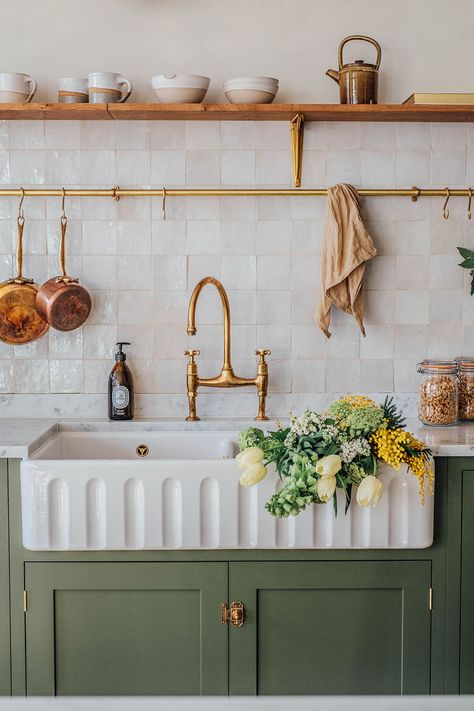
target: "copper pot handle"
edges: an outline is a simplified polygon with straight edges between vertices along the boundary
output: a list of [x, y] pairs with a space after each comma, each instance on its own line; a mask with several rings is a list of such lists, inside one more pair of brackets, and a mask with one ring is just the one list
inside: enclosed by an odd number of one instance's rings
[[345, 37], [341, 42], [339, 46], [338, 52], [338, 56], [339, 70], [341, 70], [343, 66], [343, 46], [350, 41], [355, 40], [359, 40], [366, 41], [370, 43], [376, 48], [377, 52], [376, 65], [375, 67], [376, 71], [379, 69], [381, 61], [381, 56], [382, 52], [379, 43], [374, 39], [367, 36], [358, 35], [354, 35]]
[[64, 211], [64, 196], [65, 192], [63, 188], [62, 214], [60, 220], [61, 232], [59, 254], [59, 264], [61, 272], [61, 276], [57, 278], [57, 282], [70, 283], [77, 283], [79, 279], [69, 276], [66, 271], [66, 239], [67, 223], [68, 221]]
[[22, 273], [23, 259], [23, 245], [24, 217], [20, 213], [17, 219], [18, 234], [17, 249], [16, 254], [17, 276], [10, 279], [8, 283], [20, 284], [18, 285], [27, 284], [33, 284], [33, 279], [24, 277]]

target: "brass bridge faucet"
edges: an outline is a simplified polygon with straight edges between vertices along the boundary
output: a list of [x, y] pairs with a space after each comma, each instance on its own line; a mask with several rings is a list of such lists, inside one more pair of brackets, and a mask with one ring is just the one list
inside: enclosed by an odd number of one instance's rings
[[191, 296], [188, 311], [188, 324], [187, 331], [188, 335], [196, 335], [195, 315], [198, 298], [204, 286], [211, 284], [215, 286], [221, 298], [224, 318], [224, 359], [221, 374], [213, 378], [200, 378], [198, 374], [198, 367], [194, 357], [200, 355], [200, 350], [186, 350], [185, 354], [189, 358], [187, 368], [187, 388], [189, 407], [188, 421], [196, 421], [200, 419], [196, 413], [196, 403], [197, 391], [199, 386], [226, 388], [253, 386], [257, 388], [259, 403], [258, 415], [255, 419], [260, 421], [268, 420], [265, 410], [266, 400], [268, 389], [268, 365], [265, 360], [265, 356], [270, 355], [272, 351], [266, 350], [258, 350], [254, 353], [260, 358], [257, 367], [257, 375], [255, 379], [237, 377], [234, 373], [231, 363], [230, 307], [227, 294], [221, 282], [213, 277], [208, 276], [199, 281]]

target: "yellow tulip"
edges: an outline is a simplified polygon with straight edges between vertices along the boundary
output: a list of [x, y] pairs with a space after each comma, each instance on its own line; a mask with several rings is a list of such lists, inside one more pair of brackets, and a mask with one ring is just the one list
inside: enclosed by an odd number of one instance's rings
[[341, 459], [339, 455], [329, 455], [322, 458], [317, 462], [316, 467], [316, 472], [322, 477], [332, 477], [336, 475], [340, 470], [342, 465]]
[[254, 464], [262, 461], [264, 457], [264, 453], [262, 449], [258, 447], [251, 447], [246, 449], [236, 456], [236, 460], [239, 468], [243, 470], [250, 466]]
[[240, 485], [245, 486], [252, 486], [258, 483], [266, 477], [267, 471], [266, 467], [260, 462], [256, 462], [245, 469], [242, 473], [240, 479]]
[[317, 492], [319, 499], [323, 502], [328, 502], [333, 496], [335, 492], [336, 488], [336, 476], [326, 476], [318, 479], [317, 486]]
[[380, 500], [382, 494], [383, 488], [382, 484], [379, 479], [374, 476], [370, 475], [363, 479], [357, 490], [357, 501], [359, 505], [365, 507], [369, 505], [373, 507], [377, 506]]

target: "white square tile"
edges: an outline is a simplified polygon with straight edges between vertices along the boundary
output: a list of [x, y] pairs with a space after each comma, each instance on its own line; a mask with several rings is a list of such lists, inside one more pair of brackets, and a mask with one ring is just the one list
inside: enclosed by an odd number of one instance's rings
[[361, 388], [363, 392], [369, 392], [392, 393], [394, 386], [394, 367], [393, 360], [389, 359], [371, 359], [369, 360], [361, 360], [360, 364]]
[[431, 146], [431, 126], [427, 123], [396, 123], [396, 146], [398, 150], [429, 150]]
[[333, 328], [331, 337], [327, 343], [327, 356], [329, 359], [346, 357], [349, 358], [359, 358], [360, 350], [360, 333], [355, 321], [346, 325], [339, 324]]
[[84, 272], [83, 284], [87, 289], [106, 290], [116, 289], [116, 261], [115, 257], [107, 256], [83, 256], [83, 274]]
[[[193, 289], [197, 282], [208, 276], [212, 276], [220, 280], [222, 268], [220, 255], [195, 255], [187, 257], [187, 283], [188, 289]], [[200, 296], [198, 303], [198, 311], [204, 312], [204, 305], [208, 306], [209, 294], [214, 302], [214, 296], [212, 287], [205, 290], [205, 293]], [[221, 321], [221, 311], [213, 309], [214, 314], [218, 315], [217, 323]], [[211, 321], [207, 320], [202, 322], [212, 323], [216, 323], [216, 319]], [[218, 305], [216, 299], [215, 306]]]
[[119, 220], [117, 223], [117, 254], [124, 255], [151, 254], [151, 222], [143, 220]]
[[155, 322], [154, 309], [154, 295], [152, 290], [144, 291], [133, 290], [131, 291], [120, 291], [118, 294], [118, 323], [124, 325], [129, 325], [141, 324], [149, 326]]
[[301, 290], [293, 289], [291, 292], [291, 320], [293, 325], [310, 325], [315, 323], [314, 314], [315, 314], [316, 294], [316, 289], [311, 290], [309, 289]]
[[115, 151], [111, 150], [81, 150], [81, 183], [84, 185], [96, 185], [100, 186], [107, 185], [113, 185], [116, 181]]
[[384, 359], [393, 358], [394, 352], [394, 327], [391, 325], [369, 325], [365, 325], [366, 337], [360, 337], [360, 358], [367, 359], [377, 358]]
[[408, 358], [421, 360], [426, 357], [428, 350], [428, 337], [429, 325], [395, 325], [395, 354], [396, 358]]
[[48, 357], [49, 349], [48, 337], [46, 336], [29, 343], [13, 346], [13, 350], [10, 345], [10, 356], [14, 356], [15, 359], [36, 359], [40, 360]]
[[328, 149], [354, 149], [359, 148], [361, 140], [361, 127], [359, 122], [328, 122], [326, 126], [326, 141]]
[[150, 121], [151, 139], [151, 149], [177, 150], [185, 148], [185, 121]]
[[161, 324], [154, 327], [154, 354], [156, 358], [163, 359], [175, 359], [183, 357], [183, 383], [186, 371], [186, 359], [181, 355], [186, 347], [186, 330], [182, 325], [168, 324]]
[[311, 393], [324, 392], [325, 382], [325, 366], [326, 364], [324, 360], [298, 360], [291, 362], [292, 392], [297, 393]]
[[304, 145], [305, 149], [314, 150], [321, 150], [326, 148], [326, 142], [327, 126], [326, 122], [318, 121], [306, 122], [304, 130]]
[[148, 285], [152, 283], [152, 277], [153, 273], [152, 256], [121, 256], [116, 258], [117, 268], [117, 284], [119, 289], [131, 290], [132, 289], [141, 289], [144, 285]]
[[[235, 197], [223, 198], [221, 202], [221, 214], [222, 220], [256, 220], [257, 204], [257, 198], [250, 196], [240, 196], [237, 198]], [[260, 201], [263, 198], [259, 198]]]
[[14, 378], [13, 361], [5, 361], [0, 363], [0, 393], [13, 393], [15, 389], [14, 386]]
[[221, 222], [222, 254], [229, 255], [252, 255], [256, 253], [256, 223], [248, 220], [226, 220]]
[[466, 153], [465, 149], [452, 149], [448, 150], [432, 150], [432, 185], [442, 187], [446, 185], [457, 187], [455, 186], [463, 187], [466, 175]]
[[[239, 290], [228, 289], [227, 291], [231, 307], [232, 317], [232, 323], [239, 325], [255, 325], [257, 321], [256, 314], [256, 293], [255, 289]], [[222, 310], [218, 320], [218, 324], [222, 322]]]
[[291, 347], [291, 328], [286, 325], [278, 325], [273, 324], [269, 325], [257, 325], [257, 337], [256, 346], [261, 349], [267, 349], [271, 350], [271, 356], [268, 357], [269, 367], [271, 373], [271, 360], [286, 359], [290, 359]]
[[82, 224], [82, 251], [84, 255], [115, 255], [117, 246], [117, 237], [116, 222], [107, 220], [84, 220]]
[[303, 155], [303, 159], [301, 179], [301, 187], [319, 187], [325, 185], [326, 171], [326, 155], [324, 151], [320, 150], [304, 150]]
[[291, 257], [287, 256], [259, 256], [257, 260], [257, 289], [273, 289], [277, 286], [281, 289], [289, 289], [291, 284]]
[[83, 360], [84, 390], [85, 393], [107, 393], [108, 387], [108, 379], [111, 369], [110, 363], [103, 360]]
[[438, 290], [430, 292], [430, 324], [444, 323], [453, 324], [461, 324], [463, 317], [463, 291], [459, 289], [457, 290]]
[[10, 123], [10, 149], [35, 149], [44, 148], [45, 142], [45, 134], [44, 121], [15, 120]]
[[268, 196], [264, 197], [259, 197], [256, 203], [256, 212], [258, 220], [289, 220], [292, 218], [291, 203], [290, 198], [278, 196]]
[[397, 124], [393, 122], [363, 122], [361, 125], [361, 148], [364, 150], [375, 150], [390, 151], [395, 148], [395, 129]]
[[137, 196], [130, 199], [122, 199], [116, 204], [117, 210], [117, 218], [120, 220], [129, 220], [133, 221], [142, 220], [151, 220], [151, 210], [152, 198], [144, 196]]
[[49, 392], [49, 361], [45, 359], [25, 360], [15, 360], [14, 367], [15, 393], [45, 393]]
[[150, 155], [148, 151], [138, 150], [117, 150], [116, 154], [117, 182], [122, 186], [143, 186], [150, 185], [151, 172]]
[[161, 255], [153, 256], [153, 283], [154, 289], [170, 289], [177, 290], [186, 288], [186, 256]]
[[460, 257], [454, 254], [452, 255], [432, 255], [430, 258], [430, 288], [435, 290], [438, 289], [461, 289], [463, 284], [464, 269], [459, 267]]
[[328, 150], [326, 158], [326, 182], [329, 186], [341, 183], [345, 183], [352, 184], [356, 186], [360, 184], [361, 180], [361, 160], [359, 151], [351, 150]]
[[394, 323], [394, 295], [393, 291], [389, 290], [384, 291], [380, 290], [367, 290], [364, 295], [364, 310], [365, 308], [364, 320], [364, 324], [387, 325]]
[[221, 123], [221, 144], [223, 149], [244, 150], [255, 149], [257, 144], [257, 131], [256, 122], [252, 121], [225, 121]]
[[117, 327], [117, 340], [129, 341], [131, 344], [128, 351], [137, 359], [148, 359], [153, 357], [154, 347], [154, 337], [153, 328], [149, 323], [147, 328], [140, 324], [136, 325], [131, 324], [119, 325]]
[[48, 334], [49, 334], [49, 354], [50, 358], [59, 359], [82, 359], [82, 329], [78, 329], [68, 332], [60, 332], [50, 327]]
[[452, 149], [465, 149], [466, 143], [466, 124], [462, 123], [431, 123], [431, 141], [433, 149], [449, 150]]
[[220, 185], [220, 153], [216, 151], [187, 150], [186, 155], [186, 184], [190, 186], [209, 186], [211, 187]]
[[12, 182], [20, 185], [25, 184], [43, 184], [45, 181], [45, 154], [44, 150], [31, 149], [33, 150], [10, 150], [10, 173]]
[[83, 353], [85, 359], [108, 359], [111, 364], [110, 371], [113, 364], [113, 358], [115, 351], [115, 345], [117, 341], [117, 330], [116, 325], [91, 325], [85, 324], [83, 327]]
[[216, 254], [220, 253], [221, 240], [220, 229], [220, 222], [216, 221], [203, 221], [188, 221], [187, 226], [187, 254], [191, 255], [206, 254]]
[[0, 123], [0, 149], [8, 149], [10, 146], [10, 122], [6, 120], [2, 120]]
[[185, 151], [180, 151], [158, 150], [151, 153], [151, 182], [153, 186], [164, 187], [185, 185]]
[[335, 360], [329, 360], [326, 362], [325, 385], [326, 392], [332, 392], [353, 393], [358, 391], [361, 387], [360, 360], [337, 359]]
[[396, 155], [396, 185], [399, 187], [425, 186], [430, 184], [431, 176], [431, 156], [429, 151], [413, 150], [399, 150]]
[[292, 222], [288, 220], [261, 220], [257, 222], [257, 255], [291, 255], [292, 231]]
[[221, 152], [221, 183], [224, 185], [239, 185], [246, 186], [255, 184], [255, 176], [256, 172], [255, 161], [255, 151], [247, 150], [234, 151], [229, 150]]
[[195, 150], [212, 149], [220, 149], [221, 133], [220, 122], [216, 121], [200, 121], [194, 122], [190, 121], [185, 123], [185, 144], [187, 149]]
[[413, 291], [409, 290], [395, 292], [395, 324], [425, 324], [429, 323], [429, 292], [426, 290]]
[[364, 287], [368, 290], [389, 290], [394, 289], [395, 283], [395, 258], [392, 256], [378, 256], [366, 263], [364, 277]]
[[432, 221], [429, 227], [431, 242], [431, 254], [452, 255], [454, 247], [466, 245], [466, 224], [465, 220], [455, 220], [450, 218], [449, 220], [444, 220]]
[[223, 283], [226, 289], [256, 289], [256, 256], [230, 256], [226, 255], [222, 257], [222, 275]]
[[292, 224], [291, 249], [293, 255], [315, 256], [320, 254], [320, 249], [324, 231], [324, 222], [313, 220], [294, 220]]
[[319, 328], [314, 325], [293, 325], [291, 329], [291, 356], [292, 360], [307, 359], [316, 359], [325, 358], [327, 350], [327, 339]]
[[320, 273], [319, 262], [317, 259], [312, 259], [301, 255], [291, 257], [291, 289], [297, 289], [305, 286], [308, 288], [312, 288], [319, 287], [320, 281]]
[[88, 325], [110, 325], [116, 323], [117, 315], [117, 294], [116, 290], [110, 291], [103, 290], [99, 291], [95, 290], [91, 292], [92, 307], [88, 322], [87, 320]]
[[427, 289], [429, 286], [429, 275], [427, 267], [427, 258], [424, 256], [396, 256], [396, 270], [395, 287], [397, 290], [408, 289]]
[[220, 197], [211, 197], [201, 196], [197, 197], [191, 196], [186, 198], [186, 218], [192, 220], [198, 220], [202, 219], [207, 220], [219, 220], [221, 216]]
[[166, 220], [156, 221], [152, 222], [152, 254], [184, 254], [186, 249], [186, 222], [183, 220], [170, 220]]
[[398, 359], [394, 361], [394, 388], [395, 392], [418, 392], [420, 385], [420, 376], [417, 371], [417, 361], [410, 359]]
[[83, 386], [83, 369], [81, 360], [51, 360], [49, 364], [50, 368], [50, 391], [53, 393], [78, 393], [82, 392]]
[[48, 150], [46, 153], [46, 182], [52, 185], [79, 185], [81, 173], [80, 151], [76, 150]]
[[82, 150], [109, 149], [115, 148], [115, 129], [113, 121], [104, 121], [100, 120], [94, 121], [90, 121], [86, 120], [81, 122], [80, 135], [80, 145]]
[[81, 125], [80, 121], [68, 120], [70, 121], [52, 120], [44, 121], [44, 143], [45, 147], [53, 150], [68, 149], [79, 149], [81, 145]]
[[280, 150], [256, 150], [256, 183], [259, 185], [287, 185], [290, 183], [291, 169], [291, 155], [290, 151]]
[[428, 353], [429, 357], [442, 358], [446, 358], [453, 357], [452, 353], [459, 354], [462, 349], [462, 329], [460, 325], [436, 324], [430, 324], [429, 331], [429, 342]]
[[158, 323], [169, 324], [177, 324], [181, 325], [185, 324], [188, 304], [185, 291], [178, 291], [174, 289], [172, 290], [164, 290], [156, 291], [154, 297], [154, 305], [155, 319]]
[[8, 150], [0, 150], [0, 183], [5, 184], [10, 183], [10, 154]]
[[267, 291], [259, 291], [257, 294], [257, 307], [256, 316], [258, 324], [273, 324], [288, 325], [291, 321], [291, 292], [288, 290], [269, 290]]
[[390, 187], [395, 184], [396, 176], [396, 172], [395, 168], [396, 162], [396, 151], [380, 150], [361, 151], [361, 181], [364, 186], [369, 188]]
[[133, 120], [129, 121], [120, 121], [115, 124], [115, 144], [117, 149], [122, 150], [144, 150], [148, 151], [150, 148], [150, 122], [144, 121], [138, 121]]
[[257, 124], [257, 147], [262, 150], [270, 150], [287, 149], [290, 141], [288, 126], [285, 122], [273, 121], [259, 121]]

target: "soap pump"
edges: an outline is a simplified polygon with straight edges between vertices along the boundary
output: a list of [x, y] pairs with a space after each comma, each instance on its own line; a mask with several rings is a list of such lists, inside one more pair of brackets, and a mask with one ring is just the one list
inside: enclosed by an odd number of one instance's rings
[[123, 351], [123, 346], [131, 344], [128, 342], [116, 342], [118, 349], [115, 355], [115, 364], [109, 376], [108, 389], [108, 408], [110, 420], [129, 420], [133, 419], [134, 413], [134, 393], [133, 376], [126, 362], [126, 355]]

